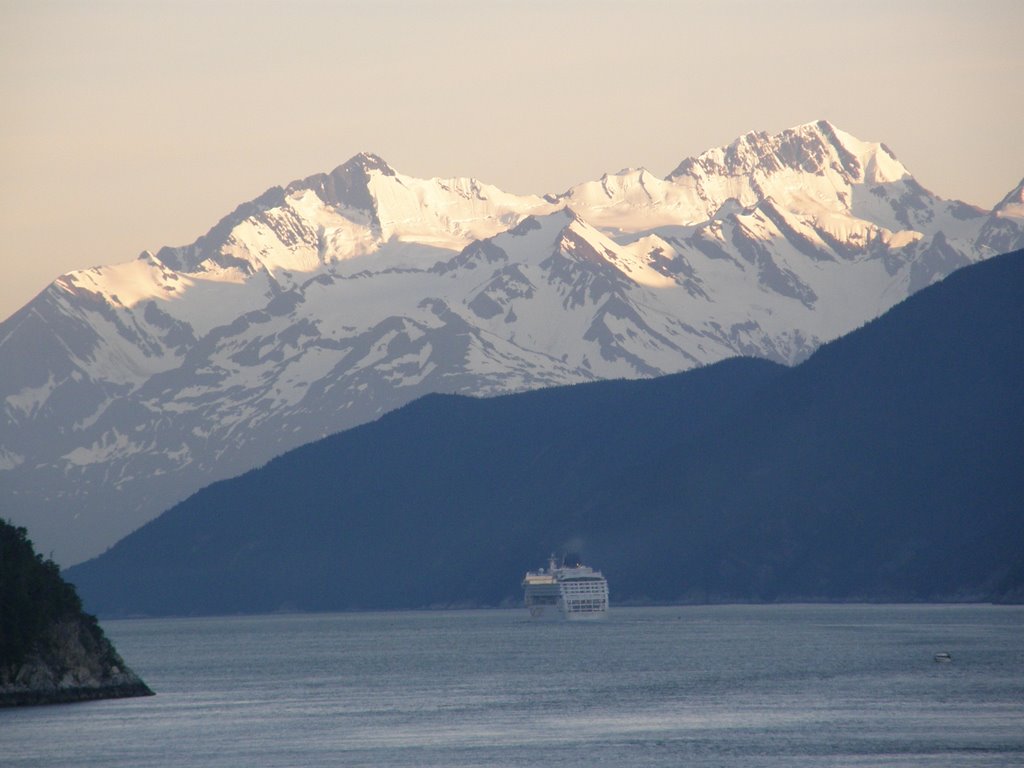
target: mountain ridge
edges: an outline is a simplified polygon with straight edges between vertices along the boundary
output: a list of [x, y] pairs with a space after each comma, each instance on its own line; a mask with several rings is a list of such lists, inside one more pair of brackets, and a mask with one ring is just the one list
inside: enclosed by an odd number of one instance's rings
[[859, 140], [820, 120], [772, 136], [753, 133], [680, 165], [666, 180], [640, 170], [581, 184], [559, 195], [512, 195], [473, 179], [413, 179], [366, 152], [329, 172], [290, 182], [241, 205], [191, 244], [144, 254], [133, 262], [68, 273], [0, 326], [0, 484], [12, 517], [64, 563], [90, 556], [204, 484], [244, 471], [304, 442], [372, 420], [431, 391], [488, 395], [608, 378], [657, 376], [744, 354], [793, 365], [815, 349], [959, 267], [1024, 244], [1024, 220], [943, 200], [923, 189], [883, 145]]

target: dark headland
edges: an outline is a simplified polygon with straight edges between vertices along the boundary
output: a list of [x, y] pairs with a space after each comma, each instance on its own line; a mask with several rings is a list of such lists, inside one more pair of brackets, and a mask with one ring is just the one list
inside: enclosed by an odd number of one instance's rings
[[127, 667], [98, 624], [96, 618], [84, 612], [75, 588], [62, 579], [57, 565], [36, 553], [25, 529], [0, 520], [0, 707], [60, 703], [154, 695], [144, 682]]

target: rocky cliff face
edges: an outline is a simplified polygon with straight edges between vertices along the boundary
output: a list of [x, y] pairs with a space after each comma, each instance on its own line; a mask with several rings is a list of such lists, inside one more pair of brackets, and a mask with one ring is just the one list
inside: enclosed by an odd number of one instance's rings
[[124, 662], [96, 624], [85, 618], [60, 621], [53, 625], [40, 645], [40, 650], [17, 664], [4, 666], [0, 671], [0, 706], [10, 706], [61, 703], [90, 700], [154, 695], [146, 685]]
[[83, 612], [75, 589], [61, 578], [55, 565], [35, 554], [23, 528], [15, 528], [0, 519], [0, 706], [32, 705], [151, 695], [152, 691], [124, 662], [92, 616]]

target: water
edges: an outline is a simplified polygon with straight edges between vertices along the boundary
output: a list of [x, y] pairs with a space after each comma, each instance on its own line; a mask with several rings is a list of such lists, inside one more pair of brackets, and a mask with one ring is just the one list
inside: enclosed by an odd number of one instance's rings
[[[983, 606], [719, 606], [636, 609], [619, 608], [603, 623], [533, 624], [519, 611], [416, 612], [111, 621], [103, 626], [129, 664], [159, 693], [156, 697], [0, 711], [0, 765], [10, 766], [592, 766], [1024, 766], [1024, 608]], [[937, 664], [932, 657], [941, 650], [953, 654], [952, 664]]]

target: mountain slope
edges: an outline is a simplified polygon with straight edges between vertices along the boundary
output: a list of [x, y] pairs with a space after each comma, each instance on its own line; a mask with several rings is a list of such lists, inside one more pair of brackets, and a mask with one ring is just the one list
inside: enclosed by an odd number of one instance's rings
[[1017, 385], [1024, 373], [1024, 311], [1018, 297], [1024, 285], [1023, 250], [969, 267], [912, 297], [872, 323], [828, 345], [792, 370], [752, 358], [731, 360], [682, 374], [645, 381], [602, 382], [483, 400], [430, 396], [372, 423], [288, 453], [260, 469], [205, 489], [117, 544], [103, 556], [68, 571], [93, 608], [104, 613], [198, 613], [498, 604], [517, 601], [521, 573], [552, 550], [577, 551], [608, 574], [616, 600], [866, 599], [871, 600], [1022, 599], [1024, 479], [1018, 469], [1024, 450], [1024, 396]]
[[555, 195], [517, 197], [473, 179], [417, 179], [403, 175], [372, 154], [358, 155], [337, 169], [273, 189], [239, 207], [191, 245], [144, 254], [133, 262], [66, 274], [0, 326], [0, 486], [7, 513], [64, 563], [95, 554], [199, 487], [258, 465], [292, 447], [367, 422], [430, 392], [490, 395], [603, 379], [659, 376], [742, 355], [790, 364], [963, 265], [1024, 245], [1024, 221], [1014, 216], [1013, 194], [993, 213], [938, 198], [922, 188], [884, 145], [860, 141], [822, 120], [773, 135], [755, 132], [682, 163], [664, 180], [643, 171], [624, 171]]

